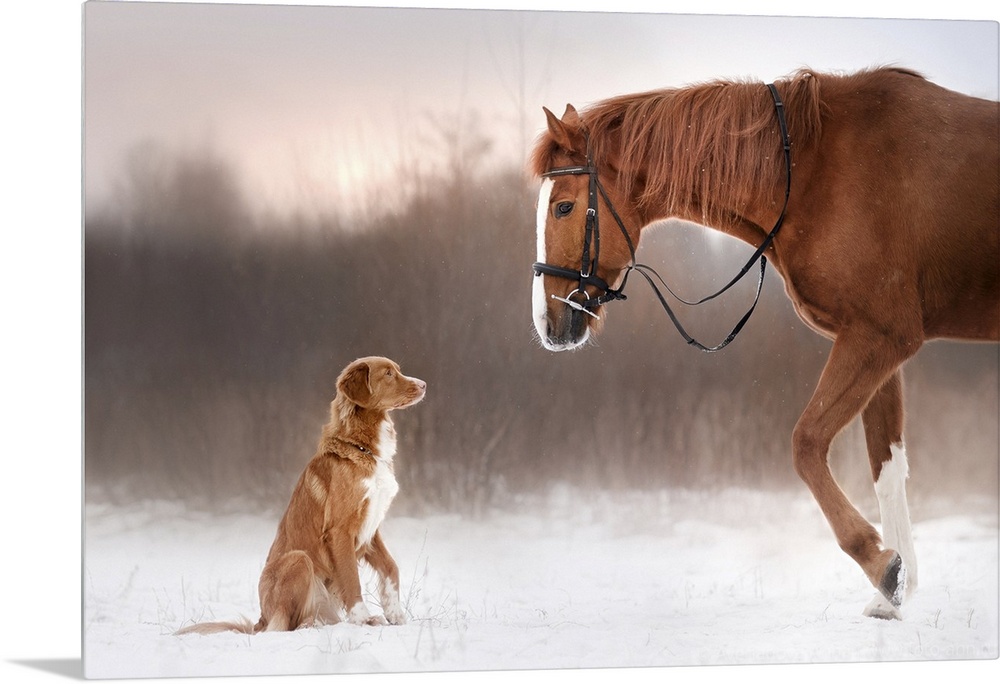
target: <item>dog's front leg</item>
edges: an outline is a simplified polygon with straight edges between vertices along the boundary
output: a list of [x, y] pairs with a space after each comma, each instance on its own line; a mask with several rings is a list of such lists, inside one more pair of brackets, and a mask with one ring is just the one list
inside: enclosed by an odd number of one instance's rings
[[406, 622], [405, 615], [399, 597], [399, 574], [397, 565], [389, 553], [377, 529], [364, 555], [365, 561], [376, 571], [379, 577], [379, 590], [384, 614], [387, 621], [394, 625], [400, 625]]
[[352, 537], [331, 529], [323, 536], [332, 560], [335, 589], [347, 612], [347, 622], [358, 625], [371, 625], [386, 624], [380, 616], [372, 616], [362, 598], [357, 555]]

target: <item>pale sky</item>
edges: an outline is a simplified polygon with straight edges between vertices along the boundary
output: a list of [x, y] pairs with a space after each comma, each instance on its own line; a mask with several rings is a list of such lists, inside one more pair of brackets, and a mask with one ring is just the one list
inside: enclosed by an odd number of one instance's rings
[[188, 152], [207, 147], [235, 165], [250, 196], [263, 205], [282, 207], [339, 202], [403, 169], [433, 166], [441, 141], [434, 126], [456, 127], [463, 118], [494, 143], [495, 159], [520, 164], [543, 122], [542, 105], [560, 113], [568, 101], [580, 106], [615, 94], [726, 77], [776, 79], [802, 67], [843, 72], [886, 63], [910, 67], [948, 88], [996, 100], [998, 96], [998, 27], [996, 21], [701, 15], [692, 14], [378, 8], [94, 2], [85, 5], [85, 133], [88, 201], [98, 204], [113, 196], [127, 151], [149, 141]]

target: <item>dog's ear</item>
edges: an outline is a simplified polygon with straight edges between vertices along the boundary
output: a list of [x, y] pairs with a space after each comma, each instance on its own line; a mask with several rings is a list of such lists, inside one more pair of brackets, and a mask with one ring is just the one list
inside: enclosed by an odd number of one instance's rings
[[372, 396], [372, 390], [370, 382], [370, 369], [368, 363], [360, 362], [354, 364], [343, 373], [338, 380], [337, 388], [339, 392], [355, 404], [365, 406]]

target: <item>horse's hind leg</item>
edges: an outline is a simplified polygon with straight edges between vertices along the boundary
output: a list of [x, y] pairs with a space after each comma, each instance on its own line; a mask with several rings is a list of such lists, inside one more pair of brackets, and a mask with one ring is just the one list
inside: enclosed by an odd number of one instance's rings
[[[862, 414], [872, 474], [880, 512], [884, 545], [899, 552], [906, 575], [905, 588], [907, 597], [917, 587], [917, 567], [905, 488], [905, 481], [908, 475], [908, 464], [903, 442], [903, 405], [901, 375], [898, 370], [876, 393]], [[888, 619], [901, 617], [897, 608], [878, 593], [865, 610], [865, 616]]]
[[834, 480], [827, 461], [829, 446], [836, 435], [867, 406], [878, 391], [896, 372], [900, 364], [915, 351], [919, 344], [907, 344], [904, 337], [899, 337], [900, 343], [892, 344], [870, 330], [849, 329], [839, 334], [815, 392], [796, 426], [793, 436], [793, 452], [796, 471], [809, 487], [827, 519], [841, 548], [858, 563], [872, 584], [894, 605], [900, 604], [903, 577], [900, 571], [900, 556], [894, 549], [882, 549], [880, 534], [860, 514]]

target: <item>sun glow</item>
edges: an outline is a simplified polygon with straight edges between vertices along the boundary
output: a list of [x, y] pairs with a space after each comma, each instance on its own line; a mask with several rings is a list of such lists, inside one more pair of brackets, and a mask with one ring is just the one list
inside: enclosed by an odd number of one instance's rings
[[376, 202], [392, 199], [382, 189], [393, 185], [392, 175], [399, 162], [390, 156], [397, 153], [385, 150], [362, 135], [343, 135], [327, 130], [303, 134], [283, 135], [233, 151], [247, 188], [248, 201], [254, 211], [315, 218], [336, 216], [350, 220], [359, 218], [371, 210]]

